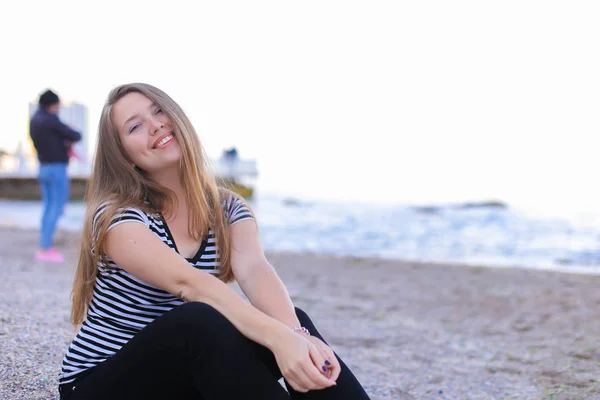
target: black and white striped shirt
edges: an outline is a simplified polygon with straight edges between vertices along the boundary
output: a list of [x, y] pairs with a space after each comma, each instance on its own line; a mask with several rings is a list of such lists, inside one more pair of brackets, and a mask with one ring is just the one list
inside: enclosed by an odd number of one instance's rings
[[[157, 317], [179, 305], [183, 304], [183, 300], [167, 292], [139, 279], [122, 269], [106, 256], [106, 263], [99, 262], [93, 295], [85, 319], [63, 358], [62, 370], [59, 376], [59, 383], [63, 384], [71, 382], [88, 369], [96, 366], [113, 355], [138, 332]], [[142, 223], [174, 251], [178, 251], [172, 235], [163, 219], [155, 214], [149, 214], [137, 208], [119, 209], [112, 219], [108, 229], [123, 223], [130, 222]], [[209, 230], [208, 237], [203, 240], [197, 253], [193, 258], [185, 258], [192, 266], [212, 274], [218, 273], [219, 268], [213, 231]], [[241, 199], [232, 196], [222, 203], [228, 221], [230, 225], [243, 220], [252, 218], [252, 214]], [[102, 204], [95, 213], [94, 220], [105, 211], [107, 204]]]

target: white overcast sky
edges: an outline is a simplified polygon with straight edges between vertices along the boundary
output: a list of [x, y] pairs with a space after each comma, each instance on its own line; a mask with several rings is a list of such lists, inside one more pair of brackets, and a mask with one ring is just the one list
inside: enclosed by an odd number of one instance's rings
[[0, 27], [2, 65], [0, 76], [2, 123], [0, 147], [11, 149], [27, 135], [27, 103], [49, 86], [65, 100], [79, 101], [89, 107], [90, 135], [95, 133], [100, 109], [109, 90], [117, 84], [135, 81], [149, 82], [165, 90], [187, 111], [209, 153], [217, 157], [224, 146], [236, 145], [242, 157], [257, 159], [260, 174], [258, 190], [302, 197], [373, 202], [422, 203], [499, 199], [519, 207], [559, 212], [570, 209], [600, 213], [598, 138], [600, 120], [600, 2], [596, 1], [266, 1], [20, 1], [3, 10]]

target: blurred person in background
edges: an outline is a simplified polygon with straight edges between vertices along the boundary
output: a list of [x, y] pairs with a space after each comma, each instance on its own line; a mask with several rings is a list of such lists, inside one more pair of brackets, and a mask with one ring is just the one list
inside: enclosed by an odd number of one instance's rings
[[69, 198], [70, 184], [67, 169], [72, 145], [81, 139], [81, 134], [60, 121], [58, 117], [60, 102], [58, 95], [48, 89], [40, 95], [38, 102], [39, 106], [37, 111], [30, 120], [30, 135], [37, 153], [39, 164], [39, 178], [43, 208], [40, 232], [40, 248], [36, 251], [35, 260], [59, 263], [64, 261], [64, 256], [53, 247], [53, 241], [58, 221], [64, 211], [65, 206]]

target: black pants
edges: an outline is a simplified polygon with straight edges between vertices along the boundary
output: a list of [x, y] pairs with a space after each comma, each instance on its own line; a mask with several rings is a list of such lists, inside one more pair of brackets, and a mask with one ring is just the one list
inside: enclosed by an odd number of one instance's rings
[[[295, 392], [286, 381], [289, 395], [277, 381], [282, 377], [272, 353], [266, 348], [246, 338], [219, 312], [207, 304], [196, 302], [190, 302], [177, 307], [156, 319], [137, 334], [113, 356], [92, 369], [84, 378], [59, 386], [61, 400], [125, 399], [130, 400], [161, 400], [274, 399], [345, 399], [368, 399], [368, 396], [348, 367], [340, 360], [341, 370], [336, 386], [304, 393]], [[301, 323], [316, 337], [322, 338], [305, 312], [296, 307], [296, 313]]]

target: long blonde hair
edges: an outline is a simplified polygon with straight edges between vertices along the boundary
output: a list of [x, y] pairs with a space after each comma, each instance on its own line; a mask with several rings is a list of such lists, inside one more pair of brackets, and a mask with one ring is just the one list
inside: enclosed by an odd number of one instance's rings
[[[216, 180], [208, 171], [207, 159], [203, 148], [191, 123], [179, 105], [161, 90], [150, 85], [141, 83], [133, 83], [117, 87], [110, 92], [101, 114], [97, 144], [92, 173], [86, 191], [87, 211], [83, 230], [78, 264], [73, 285], [72, 298], [71, 321], [76, 326], [82, 323], [92, 298], [99, 262], [103, 262], [104, 246], [106, 230], [118, 208], [125, 207], [136, 207], [148, 212], [168, 210], [174, 212], [176, 205], [173, 192], [150, 179], [144, 172], [134, 167], [123, 147], [112, 117], [112, 109], [115, 103], [128, 93], [137, 92], [154, 102], [172, 121], [176, 137], [181, 146], [180, 180], [186, 189], [186, 203], [188, 207], [188, 232], [197, 242], [207, 237], [210, 228], [214, 231], [220, 265], [219, 279], [229, 283], [233, 278], [230, 262], [230, 248], [228, 227], [221, 203], [231, 192], [218, 186]], [[97, 218], [93, 225], [94, 215], [99, 206], [105, 202], [109, 205]]]

